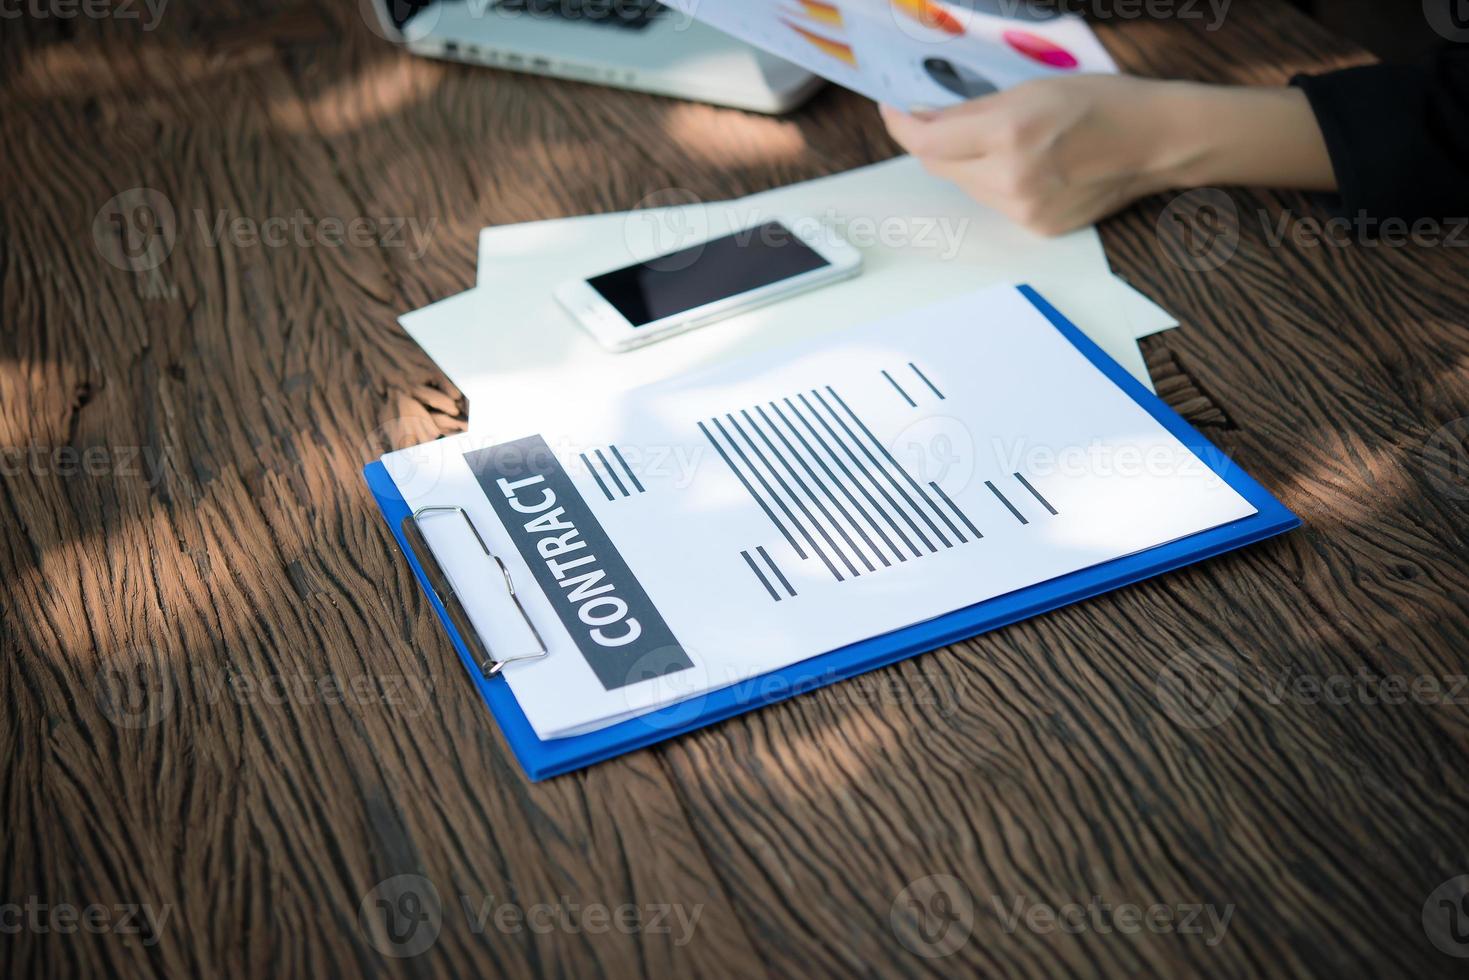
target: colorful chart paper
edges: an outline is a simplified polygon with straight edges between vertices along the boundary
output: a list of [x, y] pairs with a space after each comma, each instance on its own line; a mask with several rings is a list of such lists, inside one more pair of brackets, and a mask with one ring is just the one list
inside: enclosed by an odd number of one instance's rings
[[878, 101], [904, 108], [949, 105], [1035, 79], [1087, 72], [1115, 72], [1117, 68], [1085, 22], [1076, 16], [1037, 12], [1022, 2], [956, 4], [945, 0], [665, 0], [688, 15]]

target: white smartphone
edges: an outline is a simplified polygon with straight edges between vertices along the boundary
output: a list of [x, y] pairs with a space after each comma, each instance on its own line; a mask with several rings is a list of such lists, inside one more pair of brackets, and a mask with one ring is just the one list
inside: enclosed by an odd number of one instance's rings
[[608, 350], [620, 353], [821, 285], [855, 276], [861, 269], [860, 252], [815, 218], [792, 217], [769, 218], [729, 234], [627, 266], [563, 284], [555, 290], [556, 299]]

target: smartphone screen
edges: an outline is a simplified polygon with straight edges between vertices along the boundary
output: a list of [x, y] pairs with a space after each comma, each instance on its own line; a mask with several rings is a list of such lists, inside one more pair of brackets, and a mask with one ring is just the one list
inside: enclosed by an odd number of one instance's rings
[[826, 260], [778, 222], [769, 222], [590, 278], [586, 281], [635, 328], [830, 265]]

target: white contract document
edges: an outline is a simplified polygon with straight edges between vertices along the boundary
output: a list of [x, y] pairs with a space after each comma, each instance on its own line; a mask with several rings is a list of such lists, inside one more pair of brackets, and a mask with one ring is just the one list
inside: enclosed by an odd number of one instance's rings
[[[502, 673], [539, 738], [586, 732], [1000, 595], [1249, 516], [1256, 510], [1085, 357], [1017, 289], [1007, 286], [985, 289], [610, 397], [584, 401], [574, 386], [548, 393], [564, 404], [545, 420], [528, 410], [515, 436], [468, 433], [388, 455], [383, 460], [410, 507], [463, 507], [493, 554], [502, 558], [549, 654], [508, 665]], [[422, 531], [481, 638], [498, 660], [531, 652], [538, 646], [506, 595], [498, 570], [459, 521], [424, 521]]]

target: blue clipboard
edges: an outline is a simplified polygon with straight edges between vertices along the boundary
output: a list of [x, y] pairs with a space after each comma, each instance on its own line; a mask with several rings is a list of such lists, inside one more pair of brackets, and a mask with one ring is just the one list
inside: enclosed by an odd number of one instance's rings
[[996, 597], [900, 630], [877, 636], [761, 676], [756, 683], [738, 684], [586, 734], [551, 740], [537, 738], [503, 676], [485, 677], [407, 539], [403, 525], [411, 512], [380, 460], [364, 467], [365, 479], [400, 548], [526, 774], [536, 781], [566, 773], [704, 727], [735, 715], [923, 653], [1291, 530], [1302, 523], [1295, 515], [1116, 362], [1027, 285], [1016, 287], [1079, 351], [1258, 510], [1252, 516], [1160, 546]]

